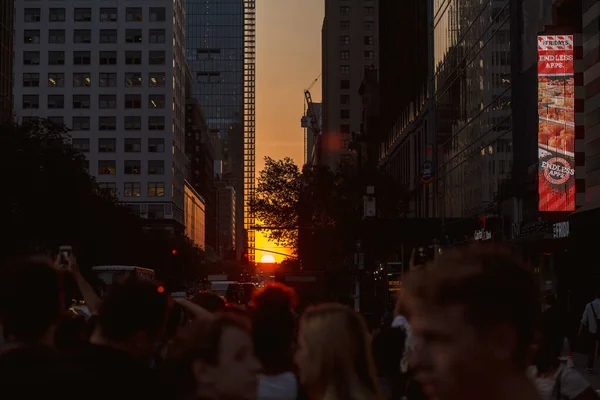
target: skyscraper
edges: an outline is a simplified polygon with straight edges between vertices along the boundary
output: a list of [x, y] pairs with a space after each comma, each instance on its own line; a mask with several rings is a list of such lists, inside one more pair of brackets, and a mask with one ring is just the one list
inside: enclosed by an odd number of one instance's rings
[[167, 2], [160, 0], [107, 0], [100, 2], [69, 2], [52, 0], [16, 2], [15, 25], [15, 110], [18, 118], [48, 118], [69, 128], [73, 145], [86, 154], [90, 173], [96, 177], [101, 188], [114, 193], [142, 216], [152, 220], [153, 224], [184, 227], [184, 175], [186, 166], [184, 152], [185, 100], [184, 5], [182, 0]]
[[249, 211], [248, 202], [254, 193], [255, 181], [255, 0], [187, 0], [186, 57], [194, 79], [193, 96], [199, 101], [204, 111], [210, 135], [218, 138], [222, 143], [223, 178], [234, 185], [237, 199], [236, 225], [245, 229], [237, 229], [236, 246], [237, 258], [241, 256], [247, 232], [249, 260], [254, 262], [254, 232], [250, 229], [254, 224], [254, 218]]

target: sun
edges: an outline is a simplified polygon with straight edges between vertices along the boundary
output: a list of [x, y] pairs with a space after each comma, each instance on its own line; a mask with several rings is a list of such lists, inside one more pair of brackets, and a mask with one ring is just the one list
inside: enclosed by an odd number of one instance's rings
[[265, 263], [266, 264], [271, 263], [275, 263], [275, 258], [271, 255], [267, 254], [267, 255], [262, 256], [261, 261], [261, 263]]

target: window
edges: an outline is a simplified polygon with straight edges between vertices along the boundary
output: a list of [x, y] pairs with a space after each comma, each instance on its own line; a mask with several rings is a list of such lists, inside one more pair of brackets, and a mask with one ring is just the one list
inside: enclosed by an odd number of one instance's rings
[[165, 85], [165, 73], [151, 73], [153, 72], [149, 73], [149, 79], [148, 79], [150, 88], [151, 87], [164, 87]]
[[340, 96], [340, 104], [349, 104], [350, 102], [350, 96], [345, 94]]
[[73, 117], [72, 125], [72, 129], [75, 131], [89, 131], [90, 129], [90, 117], [84, 117], [78, 116], [80, 117]]
[[149, 182], [148, 185], [148, 196], [151, 197], [164, 197], [165, 193], [165, 187], [164, 182]]
[[127, 197], [140, 197], [141, 195], [141, 183], [139, 182], [125, 182], [124, 187], [124, 196]]
[[73, 104], [72, 108], [77, 109], [89, 109], [90, 107], [90, 96], [88, 95], [83, 95], [79, 94], [77, 95], [73, 95], [72, 102], [73, 100]]
[[125, 168], [125, 174], [130, 175], [140, 175], [141, 173], [141, 161], [139, 160], [125, 160], [124, 166]]
[[141, 116], [125, 116], [124, 120], [125, 124], [125, 130], [141, 130], [141, 126], [142, 124], [141, 120]]
[[365, 51], [364, 54], [365, 60], [374, 60], [374, 51]]
[[99, 160], [98, 163], [98, 174], [101, 175], [115, 175], [116, 173], [116, 161], [114, 160]]
[[125, 138], [124, 142], [125, 146], [125, 152], [141, 152], [141, 139], [139, 138]]
[[341, 80], [340, 83], [340, 89], [350, 89], [350, 81], [348, 80]]
[[116, 117], [114, 116], [101, 116], [98, 118], [98, 122], [99, 130], [102, 131], [115, 131], [117, 127]]
[[103, 22], [117, 22], [118, 12], [117, 8], [100, 8], [100, 21]]
[[340, 118], [343, 119], [349, 119], [350, 117], [350, 110], [346, 109], [344, 109], [340, 111]]
[[65, 63], [65, 52], [63, 51], [49, 51], [48, 54], [48, 65], [64, 65]]
[[372, 31], [374, 28], [374, 23], [371, 21], [365, 21], [364, 24], [364, 29], [367, 31]]
[[349, 74], [350, 70], [350, 66], [348, 65], [341, 65], [340, 68], [340, 74]]
[[365, 8], [364, 6], [365, 15], [370, 16], [374, 15], [374, 7], [372, 6], [366, 6]]
[[165, 165], [164, 160], [149, 160], [148, 163], [148, 175], [163, 175], [165, 170]]
[[149, 204], [148, 207], [148, 214], [147, 214], [149, 219], [163, 219], [165, 218], [164, 205], [160, 204]]
[[117, 52], [115, 51], [100, 51], [99, 56], [99, 61], [100, 65], [116, 65], [117, 63]]
[[105, 94], [101, 94], [100, 96], [99, 94], [99, 108], [102, 109], [116, 109], [117, 104], [116, 95]]
[[72, 147], [82, 152], [86, 153], [90, 151], [90, 140], [86, 138], [74, 138], [76, 139], [72, 139]]
[[24, 33], [24, 44], [39, 44], [40, 42], [40, 30], [25, 30]]
[[150, 7], [150, 22], [162, 22], [166, 21], [166, 8], [164, 7]]
[[340, 54], [340, 59], [343, 60], [349, 60], [350, 58], [350, 52], [348, 51], [341, 51]]
[[73, 64], [76, 65], [90, 65], [91, 63], [91, 52], [89, 51], [74, 51], [73, 54]]
[[345, 124], [340, 126], [340, 133], [343, 134], [350, 134], [350, 125]]
[[74, 30], [74, 43], [87, 43], [87, 44], [91, 43], [91, 30], [89, 29], [78, 29]]
[[54, 124], [58, 125], [59, 126], [63, 126], [64, 124], [64, 118], [61, 116], [55, 116], [51, 117], [48, 117], [48, 120]]
[[52, 22], [65, 22], [66, 20], [66, 9], [64, 8], [50, 8], [49, 11], [49, 21]]
[[349, 30], [350, 28], [350, 21], [340, 21], [340, 30]]
[[374, 37], [372, 36], [365, 36], [364, 39], [364, 44], [367, 45], [374, 45]]
[[117, 74], [115, 73], [100, 73], [99, 76], [99, 86], [102, 87], [116, 87], [117, 85]]
[[23, 87], [39, 87], [40, 78], [40, 74], [38, 73], [23, 73]]
[[39, 65], [40, 63], [40, 52], [38, 51], [24, 51], [23, 54], [23, 65]]
[[126, 94], [125, 99], [125, 108], [137, 109], [141, 108], [141, 94]]
[[91, 85], [91, 77], [90, 73], [74, 73], [73, 76], [73, 87], [90, 87]]
[[126, 39], [126, 43], [141, 43], [142, 41], [142, 30], [140, 29], [126, 29], [125, 35]]
[[112, 153], [116, 152], [116, 139], [114, 138], [101, 138], [99, 139], [98, 140], [98, 151], [101, 152], [108, 153]]
[[25, 8], [24, 11], [24, 22], [40, 22], [41, 20], [41, 12], [40, 8]]
[[165, 63], [166, 56], [164, 51], [149, 51], [149, 64], [152, 65], [164, 65]]
[[22, 108], [25, 109], [39, 109], [39, 95], [23, 95], [22, 100]]
[[126, 10], [126, 21], [142, 21], [142, 8], [136, 7], [127, 7]]
[[148, 108], [158, 108], [162, 109], [165, 108], [165, 95], [161, 94], [150, 94], [148, 98]]
[[65, 30], [63, 29], [50, 29], [49, 32], [48, 43], [51, 44], [60, 44], [65, 43]]
[[125, 86], [128, 87], [141, 87], [142, 83], [142, 74], [140, 73], [126, 73], [125, 76]]
[[346, 35], [342, 35], [341, 37], [340, 35], [340, 45], [349, 45], [350, 43], [350, 36]]
[[101, 182], [99, 183], [98, 184], [99, 190], [107, 195], [112, 196], [116, 196], [117, 192], [116, 183], [114, 182]]
[[63, 109], [64, 107], [64, 95], [48, 95], [47, 98], [47, 108], [50, 109]]
[[92, 12], [91, 8], [75, 8], [74, 13], [74, 21], [77, 22], [91, 22], [92, 18]]
[[164, 139], [162, 138], [149, 138], [148, 141], [148, 152], [151, 153], [161, 153], [165, 151]]
[[127, 65], [140, 65], [141, 63], [142, 56], [142, 52], [140, 51], [126, 51], [125, 56], [125, 61]]
[[348, 6], [340, 6], [340, 14], [344, 15], [348, 15], [350, 11], [350, 7]]
[[161, 131], [165, 129], [165, 117], [163, 116], [152, 116], [148, 117], [148, 130], [154, 130]]
[[64, 73], [48, 73], [48, 87], [61, 87], [61, 88], [65, 86], [64, 83], [65, 79], [64, 77]]
[[118, 42], [118, 37], [117, 30], [115, 29], [101, 29], [100, 31], [100, 35], [99, 42], [102, 43], [110, 43], [114, 44]]
[[164, 29], [150, 29], [149, 32], [149, 43], [161, 43], [161, 44], [166, 42], [166, 34]]

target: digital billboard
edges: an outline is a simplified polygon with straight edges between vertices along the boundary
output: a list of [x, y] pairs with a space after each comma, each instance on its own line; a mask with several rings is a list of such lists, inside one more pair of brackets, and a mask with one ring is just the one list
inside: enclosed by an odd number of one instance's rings
[[538, 36], [538, 173], [539, 210], [548, 212], [575, 211], [575, 135], [574, 68], [573, 36], [562, 36]]

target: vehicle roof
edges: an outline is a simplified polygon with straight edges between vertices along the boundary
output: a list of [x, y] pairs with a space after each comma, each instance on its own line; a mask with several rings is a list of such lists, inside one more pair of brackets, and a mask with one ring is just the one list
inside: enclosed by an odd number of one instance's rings
[[135, 266], [110, 265], [108, 266], [98, 266], [92, 267], [93, 272], [94, 271], [126, 271], [141, 270], [141, 271], [154, 273], [155, 272], [151, 269], [143, 268]]

